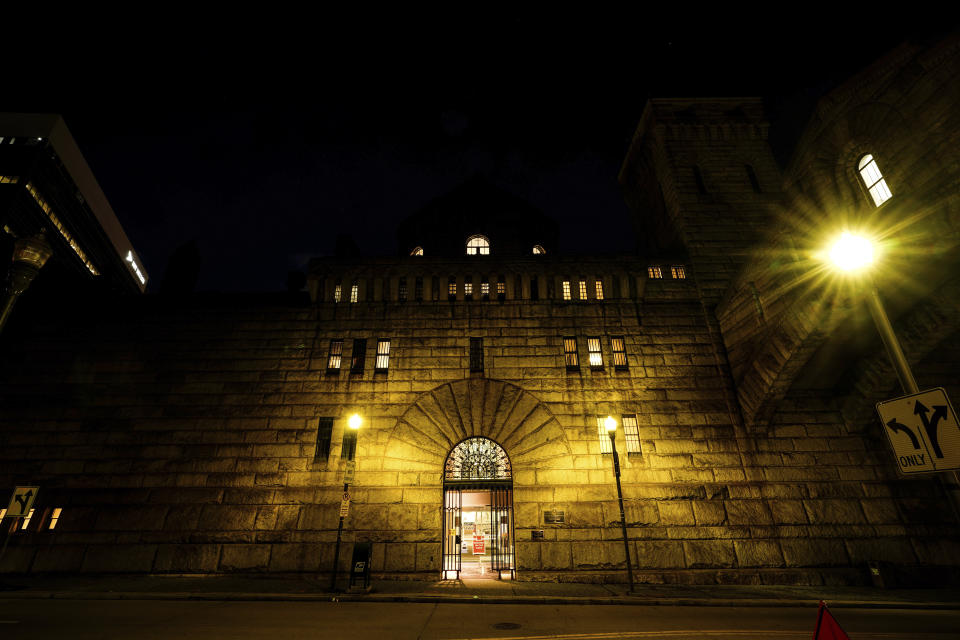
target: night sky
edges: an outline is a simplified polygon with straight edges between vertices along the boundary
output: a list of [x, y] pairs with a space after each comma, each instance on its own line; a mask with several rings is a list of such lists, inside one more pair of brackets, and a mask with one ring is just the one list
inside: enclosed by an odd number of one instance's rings
[[[312, 16], [293, 14], [183, 20], [138, 18], [138, 30], [47, 25], [42, 48], [32, 33], [3, 43], [5, 59], [18, 61], [7, 69], [0, 110], [61, 112], [148, 271], [152, 290], [159, 288], [170, 254], [185, 242], [196, 241], [203, 259], [198, 290], [283, 290], [288, 271], [304, 268], [309, 257], [332, 254], [337, 234], [350, 233], [365, 254], [393, 254], [396, 223], [477, 173], [534, 204], [561, 224], [561, 252], [632, 251], [632, 226], [615, 178], [644, 104], [648, 97], [758, 95], [767, 98], [775, 155], [784, 163], [816, 97], [906, 39], [930, 36], [931, 28], [920, 21], [832, 24], [775, 19], [790, 31], [757, 31], [744, 26], [682, 27], [684, 20], [643, 14], [547, 15], [382, 15], [370, 16]], [[15, 56], [28, 46], [31, 56]]]

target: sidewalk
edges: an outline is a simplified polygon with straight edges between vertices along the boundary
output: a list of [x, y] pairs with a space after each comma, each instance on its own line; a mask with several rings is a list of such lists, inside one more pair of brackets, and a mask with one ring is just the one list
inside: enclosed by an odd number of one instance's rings
[[[0, 599], [16, 599], [213, 600], [349, 601], [362, 602], [420, 602], [510, 604], [570, 604], [774, 607], [814, 607], [821, 598], [832, 607], [939, 609], [960, 609], [960, 589], [881, 589], [865, 587], [722, 586], [710, 585], [639, 585], [629, 594], [626, 585], [522, 582], [470, 579], [459, 581], [374, 581], [369, 593], [330, 593], [328, 578], [294, 578], [214, 576], [139, 576], [111, 575], [107, 576], [0, 576]], [[344, 590], [348, 581], [341, 579], [340, 585]]]

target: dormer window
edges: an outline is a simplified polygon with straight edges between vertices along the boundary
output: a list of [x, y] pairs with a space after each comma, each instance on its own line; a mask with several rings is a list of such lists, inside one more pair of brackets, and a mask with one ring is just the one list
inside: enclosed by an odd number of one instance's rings
[[480, 235], [475, 235], [468, 238], [466, 245], [466, 251], [467, 255], [489, 255], [490, 251], [490, 244], [487, 237]]
[[411, 251], [409, 255], [412, 256], [422, 256], [424, 255], [424, 251], [422, 247], [418, 246]]
[[542, 245], [537, 244], [533, 246], [532, 251], [533, 255], [545, 255], [546, 251]]
[[863, 182], [873, 199], [877, 207], [881, 206], [884, 202], [892, 197], [892, 194], [875, 160], [871, 154], [867, 154], [861, 158], [858, 164], [858, 171]]

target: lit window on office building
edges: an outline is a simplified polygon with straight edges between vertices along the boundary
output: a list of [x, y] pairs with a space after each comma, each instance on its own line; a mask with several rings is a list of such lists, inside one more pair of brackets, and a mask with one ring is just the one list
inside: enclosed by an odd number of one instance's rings
[[861, 158], [858, 164], [858, 171], [865, 187], [866, 187], [874, 201], [877, 208], [893, 196], [878, 166], [876, 161], [870, 153]]

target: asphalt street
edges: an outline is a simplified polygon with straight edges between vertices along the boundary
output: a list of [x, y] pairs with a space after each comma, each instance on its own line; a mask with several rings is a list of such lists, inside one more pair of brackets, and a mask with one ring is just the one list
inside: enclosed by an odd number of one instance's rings
[[[4, 638], [139, 639], [287, 639], [425, 639], [532, 639], [597, 640], [621, 638], [685, 640], [712, 638], [727, 640], [768, 638], [787, 640], [810, 639], [816, 622], [817, 608], [717, 607], [612, 605], [467, 604], [424, 603], [179, 601], [159, 600], [20, 600], [0, 600], [0, 636]], [[844, 609], [833, 612], [852, 640], [889, 639], [956, 640], [960, 627], [960, 610]]]

